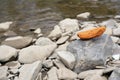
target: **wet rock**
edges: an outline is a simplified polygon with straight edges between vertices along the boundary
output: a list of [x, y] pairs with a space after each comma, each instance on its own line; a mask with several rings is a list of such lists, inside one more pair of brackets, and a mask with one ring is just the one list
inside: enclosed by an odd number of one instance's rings
[[49, 56], [50, 56], [53, 51], [55, 50], [56, 46], [57, 45], [47, 45], [45, 46], [30, 46], [26, 48], [22, 48], [24, 49], [20, 50], [18, 60], [20, 61], [18, 62], [25, 63], [31, 63], [36, 61], [39, 60], [43, 61], [44, 60]]
[[85, 80], [107, 80], [107, 78], [103, 76], [95, 75], [91, 76], [90, 76], [84, 79]]
[[90, 12], [86, 12], [84, 13], [78, 14], [77, 17], [79, 19], [86, 19], [90, 17]]
[[32, 37], [28, 37], [16, 36], [17, 37], [12, 37], [5, 39], [2, 43], [2, 44], [11, 46], [15, 48], [22, 48], [28, 46], [32, 41]]
[[34, 43], [37, 45], [41, 46], [52, 45], [57, 46], [56, 43], [52, 42], [49, 38], [41, 37]]
[[119, 41], [119, 37], [111, 36], [112, 41], [115, 43], [117, 43]]
[[60, 29], [61, 29], [63, 33], [69, 32], [69, 31], [73, 32], [79, 30], [79, 27], [78, 20], [74, 19], [67, 18], [59, 22]]
[[10, 68], [15, 69], [17, 69], [21, 67], [21, 64], [17, 61], [12, 61], [10, 62], [6, 62], [8, 63], [4, 64]]
[[14, 48], [6, 45], [2, 45], [1, 47], [0, 45], [0, 62], [5, 62], [11, 59], [15, 59], [17, 56], [17, 50]]
[[72, 80], [77, 78], [77, 74], [70, 70], [66, 68], [61, 68], [57, 71], [58, 77], [60, 80], [62, 79], [65, 80]]
[[21, 67], [20, 70], [19, 80], [27, 80], [25, 79], [30, 80], [35, 80], [37, 78], [37, 74], [38, 76], [40, 69], [41, 71], [42, 66], [40, 61], [36, 61], [38, 62], [35, 62], [31, 64], [26, 64]]
[[119, 80], [120, 78], [120, 69], [118, 68], [116, 68], [112, 73], [110, 76], [108, 80]]
[[75, 60], [76, 62], [74, 55], [71, 53], [67, 51], [61, 51], [57, 52], [57, 53], [61, 60], [69, 69], [73, 69], [73, 68], [75, 64]]
[[113, 43], [109, 35], [103, 35], [99, 37], [94, 39], [86, 40], [78, 40], [74, 41], [68, 45], [67, 50], [74, 54], [77, 60], [77, 65], [76, 63], [74, 71], [79, 73], [80, 72], [84, 70], [86, 70], [91, 69], [96, 67], [94, 66], [98, 66], [102, 65], [100, 66], [104, 65], [105, 62], [107, 58], [112, 56], [113, 50], [112, 52], [113, 48]]
[[116, 36], [120, 36], [120, 28], [115, 28], [117, 29], [113, 29], [113, 35]]
[[45, 66], [46, 68], [50, 68], [54, 65], [53, 64], [52, 60], [46, 60], [44, 61], [43, 62], [43, 66]]
[[69, 36], [66, 36], [62, 37], [59, 39], [58, 40], [56, 43], [58, 44], [62, 44], [66, 42], [69, 38]]
[[0, 32], [5, 31], [7, 31], [10, 27], [10, 25], [14, 22], [2, 22], [4, 23], [0, 23]]
[[39, 28], [38, 28], [33, 32], [36, 34], [40, 34], [41, 33], [41, 29]]
[[78, 76], [79, 79], [84, 79], [90, 76], [90, 77], [96, 75], [97, 75], [101, 76], [103, 73], [103, 69], [97, 69], [95, 70], [90, 70], [81, 72]]
[[9, 37], [17, 36], [18, 35], [14, 32], [12, 31], [8, 31], [4, 33], [4, 36]]
[[7, 76], [8, 72], [7, 73], [8, 67], [6, 66], [2, 66], [4, 67], [0, 67], [0, 80], [8, 80]]
[[61, 37], [62, 33], [62, 32], [59, 26], [57, 25], [53, 28], [55, 29], [51, 31], [51, 32], [48, 36], [50, 39], [55, 40]]
[[57, 73], [57, 69], [58, 68], [54, 67], [49, 70], [51, 71], [48, 71], [47, 76], [48, 74], [48, 79], [46, 80], [58, 80]]

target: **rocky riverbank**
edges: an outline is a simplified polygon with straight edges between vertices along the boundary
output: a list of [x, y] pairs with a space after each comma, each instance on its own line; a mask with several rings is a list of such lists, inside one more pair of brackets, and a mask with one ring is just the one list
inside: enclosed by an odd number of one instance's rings
[[[40, 28], [33, 30], [35, 37], [29, 36], [22, 36], [16, 35], [13, 31], [9, 31], [10, 27], [10, 25], [14, 23], [12, 22], [5, 22], [0, 24], [0, 32], [7, 38], [1, 42], [0, 51], [0, 80], [119, 80], [120, 78], [120, 48], [119, 43], [120, 45], [120, 24], [118, 21], [120, 17], [116, 15], [115, 19], [112, 19], [98, 23], [95, 21], [88, 21], [89, 16], [90, 18], [90, 14], [91, 13], [88, 12], [77, 15], [77, 19], [73, 19], [67, 18], [63, 20], [58, 23], [47, 37], [44, 37], [42, 33]], [[78, 31], [83, 31], [94, 28], [99, 26], [101, 25], [105, 25], [106, 29], [105, 33], [101, 36], [93, 39], [87, 40], [80, 40], [77, 35]]]

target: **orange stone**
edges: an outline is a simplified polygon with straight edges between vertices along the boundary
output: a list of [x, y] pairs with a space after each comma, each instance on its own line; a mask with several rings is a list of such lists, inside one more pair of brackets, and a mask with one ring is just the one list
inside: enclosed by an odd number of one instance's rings
[[80, 39], [90, 39], [95, 38], [100, 36], [105, 32], [106, 28], [105, 26], [101, 26], [101, 27], [94, 28], [89, 30], [80, 32], [77, 34]]

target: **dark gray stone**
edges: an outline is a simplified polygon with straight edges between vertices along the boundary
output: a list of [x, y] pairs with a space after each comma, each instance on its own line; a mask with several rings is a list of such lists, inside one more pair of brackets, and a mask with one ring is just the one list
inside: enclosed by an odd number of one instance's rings
[[118, 68], [114, 70], [109, 78], [109, 80], [120, 80], [120, 68]]
[[78, 73], [82, 71], [90, 69], [95, 68], [95, 66], [99, 66], [101, 65], [103, 66], [107, 58], [107, 57], [111, 57], [113, 52], [113, 43], [109, 35], [103, 35], [103, 36], [96, 38], [88, 40], [78, 40], [74, 41], [68, 45], [67, 50], [74, 54], [77, 60], [77, 64], [75, 66], [74, 71]]

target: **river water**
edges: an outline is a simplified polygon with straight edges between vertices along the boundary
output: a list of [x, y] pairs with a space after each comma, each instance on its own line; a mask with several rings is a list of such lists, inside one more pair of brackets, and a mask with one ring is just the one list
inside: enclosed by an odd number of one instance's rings
[[91, 12], [92, 16], [94, 16], [90, 19], [93, 20], [100, 21], [105, 20], [111, 18], [112, 18], [116, 15], [119, 15], [120, 13], [120, 0], [0, 0], [0, 22], [11, 21], [15, 21], [15, 23], [16, 24], [12, 25], [12, 30], [18, 34], [21, 35], [30, 35], [33, 33], [29, 30], [40, 27], [41, 28], [43, 33], [46, 34], [47, 34], [53, 29], [54, 25], [55, 25], [61, 20], [68, 17], [73, 18], [75, 18], [77, 14], [84, 12]]

